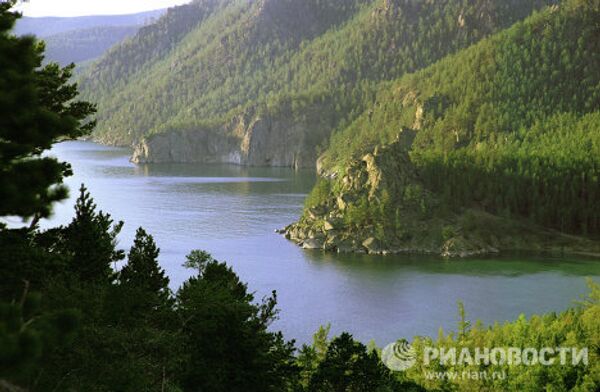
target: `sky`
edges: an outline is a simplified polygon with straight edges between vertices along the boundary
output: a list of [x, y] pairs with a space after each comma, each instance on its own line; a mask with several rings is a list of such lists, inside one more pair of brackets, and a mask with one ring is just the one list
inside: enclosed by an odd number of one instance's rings
[[189, 2], [191, 0], [29, 0], [28, 2], [20, 4], [17, 8], [25, 15], [34, 17], [45, 16], [74, 16], [97, 15], [127, 14], [164, 8]]

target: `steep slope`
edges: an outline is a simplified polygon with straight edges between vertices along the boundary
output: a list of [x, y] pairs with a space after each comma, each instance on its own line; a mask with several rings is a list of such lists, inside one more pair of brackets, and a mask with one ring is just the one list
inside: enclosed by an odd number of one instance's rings
[[[96, 137], [101, 141], [120, 144], [138, 143], [134, 160], [144, 162], [190, 161], [229, 162], [254, 165], [315, 166], [319, 146], [325, 143], [334, 129], [342, 127], [356, 118], [372, 100], [377, 84], [423, 67], [525, 17], [532, 11], [550, 2], [541, 0], [477, 1], [450, 0], [431, 2], [400, 0], [327, 1], [267, 0], [251, 2], [230, 0], [212, 8], [210, 16], [200, 18], [193, 28], [187, 29], [169, 46], [172, 50], [160, 51], [155, 41], [173, 36], [166, 27], [158, 30], [151, 40], [142, 30], [134, 40], [112, 52], [99, 62], [82, 82], [88, 97], [100, 103], [99, 129]], [[181, 12], [176, 8], [171, 12], [173, 24], [179, 25], [178, 14], [194, 19], [199, 12]], [[132, 53], [135, 61], [127, 61], [119, 53]], [[201, 9], [211, 3], [206, 1], [189, 5]], [[164, 17], [157, 25], [169, 25]]]
[[[254, 80], [253, 89], [246, 89], [237, 94], [228, 94], [232, 87], [246, 79], [252, 80], [254, 71], [272, 69], [274, 60], [296, 50], [303, 40], [309, 40], [342, 21], [357, 8], [360, 2], [304, 1], [269, 1], [250, 1], [195, 2], [189, 5], [197, 10], [184, 11], [179, 7], [175, 8], [153, 28], [153, 35], [144, 30], [128, 45], [116, 49], [91, 70], [89, 78], [84, 81], [83, 88], [95, 94], [104, 93], [99, 100], [102, 110], [99, 138], [129, 143], [149, 132], [156, 132], [165, 127], [169, 121], [179, 120], [179, 112], [191, 113], [195, 125], [219, 117], [256, 95], [260, 81]], [[183, 17], [190, 19], [192, 28], [181, 30]], [[180, 36], [170, 31], [170, 27], [177, 27], [181, 32]], [[127, 62], [119, 62], [121, 52], [127, 55]], [[207, 106], [194, 103], [201, 98], [208, 102]], [[165, 51], [161, 42], [169, 42]], [[184, 123], [177, 129], [185, 129]], [[115, 96], [115, 86], [119, 92]]]
[[596, 0], [573, 0], [547, 9], [508, 29], [422, 71], [405, 77], [382, 88], [374, 105], [343, 131], [335, 135], [322, 163], [330, 179], [321, 181], [307, 202], [307, 209], [301, 220], [287, 229], [287, 236], [307, 247], [374, 252], [427, 252], [450, 255], [471, 255], [505, 249], [547, 249], [600, 252], [600, 242], [587, 240], [600, 235], [600, 73], [600, 3]]

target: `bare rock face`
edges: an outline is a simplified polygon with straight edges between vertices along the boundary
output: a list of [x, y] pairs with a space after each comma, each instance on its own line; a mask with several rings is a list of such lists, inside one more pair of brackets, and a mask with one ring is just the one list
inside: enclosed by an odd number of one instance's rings
[[221, 163], [240, 163], [239, 152], [236, 151], [236, 142], [235, 138], [228, 137], [223, 137], [207, 131], [198, 131], [196, 132], [173, 132], [162, 134], [153, 135], [144, 139], [135, 146], [131, 160], [135, 163], [161, 163], [184, 162]]
[[240, 152], [242, 157], [242, 164], [252, 166], [270, 166], [299, 168], [308, 167], [314, 167], [316, 159], [315, 149], [305, 143], [305, 138], [308, 131], [302, 123], [291, 123], [283, 119], [267, 118], [257, 118], [248, 128], [244, 129]]
[[131, 160], [135, 163], [226, 163], [251, 166], [268, 166], [302, 168], [314, 168], [317, 158], [315, 141], [308, 137], [320, 125], [308, 118], [291, 120], [285, 113], [276, 116], [260, 115], [249, 111], [239, 116], [228, 124], [216, 129], [196, 129], [184, 131], [174, 131], [148, 136], [135, 145]]

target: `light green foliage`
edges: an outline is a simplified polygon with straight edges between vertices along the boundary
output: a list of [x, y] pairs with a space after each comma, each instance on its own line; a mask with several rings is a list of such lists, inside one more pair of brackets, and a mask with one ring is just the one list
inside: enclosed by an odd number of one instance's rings
[[324, 200], [325, 200], [332, 195], [331, 182], [326, 179], [318, 178], [317, 183], [305, 200], [304, 204], [306, 208], [310, 208], [315, 206], [319, 204]]
[[[600, 363], [596, 349], [599, 337], [600, 285], [590, 281], [590, 293], [587, 299], [579, 306], [558, 314], [535, 315], [528, 319], [522, 315], [516, 321], [485, 327], [479, 322], [469, 327], [462, 304], [459, 304], [460, 322], [458, 335], [441, 333], [438, 339], [424, 338], [415, 339], [412, 344], [417, 351], [417, 364], [404, 374], [410, 379], [429, 390], [449, 390], [526, 391], [549, 390], [596, 391], [600, 385]], [[476, 348], [512, 347], [521, 349], [532, 348], [539, 350], [543, 348], [573, 347], [579, 350], [588, 348], [588, 365], [582, 362], [575, 366], [571, 364], [572, 356], [567, 356], [567, 365], [560, 365], [560, 356], [556, 356], [554, 364], [548, 366], [543, 364], [523, 365], [496, 364], [484, 365], [459, 363], [455, 365], [449, 364], [442, 366], [435, 360], [426, 366], [422, 360], [424, 347], [432, 347], [445, 350], [456, 349], [457, 353], [466, 348], [473, 354]], [[462, 377], [435, 379], [426, 376], [437, 371], [457, 372], [460, 376], [464, 372], [486, 372], [491, 376], [487, 379]], [[493, 372], [506, 376], [491, 378]]]

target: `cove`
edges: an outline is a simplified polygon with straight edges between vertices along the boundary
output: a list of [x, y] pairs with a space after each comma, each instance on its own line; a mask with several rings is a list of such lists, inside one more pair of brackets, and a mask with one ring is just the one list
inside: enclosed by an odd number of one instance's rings
[[274, 290], [278, 293], [280, 318], [271, 328], [283, 331], [286, 338], [307, 344], [320, 325], [331, 323], [333, 335], [346, 330], [365, 343], [373, 339], [381, 346], [401, 337], [409, 339], [416, 335], [436, 336], [440, 327], [455, 331], [458, 320], [457, 301], [464, 301], [469, 320], [481, 319], [485, 324], [513, 320], [523, 313], [527, 315], [565, 310], [587, 292], [585, 277], [600, 278], [600, 262], [580, 257], [564, 257], [537, 255], [505, 255], [479, 259], [451, 260], [429, 257], [342, 255], [303, 250], [274, 232], [297, 219], [301, 212], [304, 198], [316, 181], [314, 172], [275, 168], [252, 168], [224, 165], [135, 165], [129, 162], [130, 150], [77, 141], [60, 143], [50, 153], [72, 164], [75, 175], [67, 179], [72, 198], [56, 206], [54, 217], [41, 223], [43, 228], [70, 222], [79, 185], [85, 182], [100, 209], [125, 222], [119, 245], [126, 249], [131, 245], [136, 228], [142, 226], [153, 235], [161, 249], [161, 265], [167, 272], [175, 290], [191, 273], [181, 266], [190, 249], [208, 250], [218, 260], [227, 261], [256, 294], [258, 299]]

